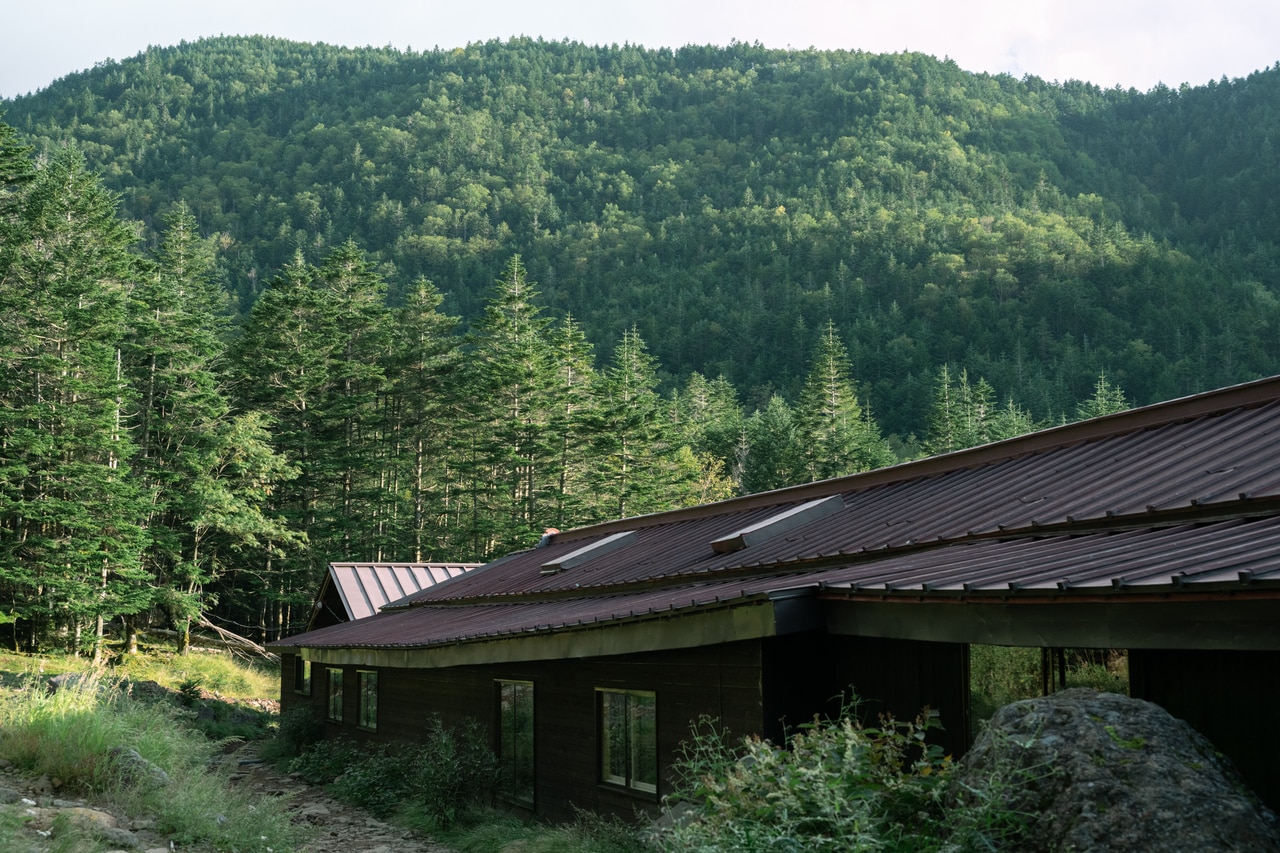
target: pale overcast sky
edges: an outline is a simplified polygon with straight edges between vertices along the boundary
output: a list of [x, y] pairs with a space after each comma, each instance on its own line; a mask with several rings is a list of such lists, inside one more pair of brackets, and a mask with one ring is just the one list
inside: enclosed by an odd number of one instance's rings
[[1107, 88], [1117, 85], [1147, 90], [1158, 83], [1199, 85], [1221, 77], [1240, 77], [1280, 62], [1280, 2], [1276, 0], [976, 0], [693, 0], [493, 0], [477, 2], [417, 0], [28, 0], [7, 4], [0, 33], [0, 97], [12, 97], [42, 88], [60, 77], [107, 59], [128, 59], [150, 45], [169, 45], [219, 34], [267, 34], [300, 41], [426, 49], [521, 35], [602, 44], [629, 42], [649, 47], [756, 42], [779, 48], [857, 49], [874, 52], [916, 51], [953, 58], [965, 70], [1033, 74], [1048, 80], [1083, 79]]

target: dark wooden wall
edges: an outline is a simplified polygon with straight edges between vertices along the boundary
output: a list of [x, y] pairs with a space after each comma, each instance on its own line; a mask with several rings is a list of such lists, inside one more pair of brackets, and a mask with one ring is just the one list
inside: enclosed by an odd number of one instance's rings
[[[947, 729], [937, 741], [958, 754], [967, 746], [967, 647], [959, 644], [838, 637], [815, 633], [683, 650], [591, 658], [435, 669], [379, 669], [379, 719], [376, 733], [357, 729], [357, 666], [344, 667], [344, 723], [326, 723], [328, 736], [343, 735], [365, 743], [419, 738], [433, 715], [450, 727], [472, 719], [493, 730], [495, 680], [533, 681], [535, 709], [536, 813], [552, 820], [571, 819], [574, 806], [630, 819], [639, 810], [656, 810], [659, 797], [629, 792], [599, 782], [596, 707], [596, 688], [651, 690], [657, 695], [660, 795], [669, 792], [671, 767], [693, 723], [705, 714], [734, 737], [759, 733], [781, 744], [786, 728], [810, 721], [815, 715], [836, 716], [851, 685], [866, 701], [862, 710], [871, 721], [883, 710], [902, 718], [913, 718], [926, 704], [941, 711]], [[293, 655], [282, 655], [282, 709], [309, 702], [323, 716], [326, 707], [327, 675], [323, 664], [313, 664], [311, 697], [300, 696], [293, 691]]]
[[[534, 685], [535, 719], [536, 813], [552, 820], [572, 819], [574, 806], [629, 819], [639, 810], [657, 811], [659, 795], [669, 792], [672, 761], [690, 732], [690, 724], [704, 714], [713, 717], [736, 735], [761, 732], [760, 645], [756, 640], [694, 649], [584, 659], [427, 669], [374, 668], [379, 672], [379, 719], [376, 733], [357, 729], [357, 666], [344, 667], [344, 723], [326, 723], [327, 736], [343, 735], [359, 742], [411, 740], [421, 736], [433, 715], [450, 727], [473, 719], [492, 731], [496, 680], [531, 681]], [[647, 690], [656, 692], [660, 783], [658, 796], [628, 792], [600, 782], [597, 761], [596, 688]], [[323, 716], [326, 706], [327, 677], [324, 664], [313, 664], [311, 697], [300, 696], [293, 689], [293, 655], [282, 655], [282, 711], [309, 703]]]
[[1174, 716], [1184, 720], [1211, 741], [1218, 750], [1230, 758], [1252, 789], [1274, 810], [1280, 810], [1280, 729], [1272, 718], [1280, 702], [1280, 651], [1221, 651], [1129, 649], [1130, 695], [1159, 704]]
[[779, 743], [785, 729], [810, 721], [815, 713], [834, 718], [855, 691], [861, 702], [859, 712], [864, 722], [875, 722], [882, 712], [901, 720], [914, 719], [926, 706], [940, 713], [943, 729], [930, 738], [954, 755], [961, 755], [969, 746], [969, 657], [967, 644], [857, 637], [813, 632], [765, 640], [763, 657], [765, 735]]

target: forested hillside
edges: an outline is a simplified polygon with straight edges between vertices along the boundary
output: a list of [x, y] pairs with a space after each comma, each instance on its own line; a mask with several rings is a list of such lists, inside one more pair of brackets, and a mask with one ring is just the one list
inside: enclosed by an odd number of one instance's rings
[[922, 435], [939, 364], [965, 368], [1043, 420], [1068, 416], [1103, 371], [1141, 404], [1276, 371], [1278, 174], [1271, 137], [1280, 125], [1280, 69], [1206, 87], [1144, 93], [965, 73], [951, 63], [920, 55], [776, 51], [745, 45], [657, 50], [521, 40], [422, 53], [300, 44], [266, 38], [220, 38], [160, 49], [65, 78], [40, 93], [6, 103], [7, 120], [43, 152], [74, 138], [132, 216], [149, 225], [183, 199], [204, 231], [220, 235], [219, 275], [244, 312], [297, 251], [312, 264], [349, 239], [368, 252], [398, 306], [420, 276], [432, 281], [464, 323], [479, 318], [488, 287], [512, 255], [519, 253], [553, 317], [571, 316], [602, 353], [634, 327], [649, 344], [667, 387], [692, 372], [729, 379], [752, 410], [778, 392], [794, 400], [828, 319], [848, 348], [854, 375], [886, 433]]
[[841, 475], [1280, 371], [1275, 153], [1280, 68], [1198, 89], [1126, 92], [977, 75], [925, 56], [771, 51], [746, 45], [664, 51], [517, 40], [421, 54], [226, 37], [161, 49], [66, 78], [35, 95], [8, 102], [0, 133], [0, 636], [16, 644], [99, 648], [106, 626], [187, 625], [207, 617], [266, 639], [301, 627], [326, 563], [336, 560], [475, 560], [531, 545], [546, 526], [573, 526]]

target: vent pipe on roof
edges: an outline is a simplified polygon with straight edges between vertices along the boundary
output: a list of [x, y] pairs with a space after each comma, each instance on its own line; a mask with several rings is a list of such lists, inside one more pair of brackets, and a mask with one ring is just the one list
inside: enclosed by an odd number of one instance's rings
[[716, 553], [728, 553], [744, 549], [841, 510], [844, 505], [840, 495], [832, 495], [827, 497], [805, 503], [763, 520], [712, 542], [711, 546]]
[[636, 535], [635, 531], [623, 531], [591, 543], [559, 558], [542, 564], [541, 569], [541, 575], [550, 575], [573, 568], [593, 558], [615, 550], [628, 544], [635, 540]]

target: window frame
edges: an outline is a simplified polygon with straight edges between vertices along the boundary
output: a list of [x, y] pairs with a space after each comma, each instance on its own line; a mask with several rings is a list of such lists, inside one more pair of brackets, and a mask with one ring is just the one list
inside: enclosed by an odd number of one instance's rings
[[357, 728], [367, 731], [376, 731], [378, 718], [378, 672], [374, 670], [367, 670], [359, 669], [357, 673]]
[[[656, 800], [658, 796], [659, 764], [658, 752], [657, 699], [655, 691], [608, 688], [596, 688], [597, 756], [597, 771], [600, 784]], [[652, 765], [639, 768], [638, 761], [647, 745]], [[610, 724], [621, 722], [621, 740], [610, 729]], [[622, 767], [613, 766], [618, 759], [622, 758]], [[647, 719], [649, 729], [647, 733], [642, 730]]]
[[312, 692], [312, 675], [313, 671], [312, 662], [299, 656], [295, 658], [294, 677], [294, 692], [301, 695], [310, 696]]
[[[535, 807], [536, 795], [536, 695], [534, 682], [530, 680], [512, 679], [494, 679], [495, 751], [499, 767], [499, 795], [505, 800], [531, 809]], [[517, 701], [523, 706], [527, 701], [526, 728], [520, 728]], [[527, 735], [527, 748], [521, 750], [522, 734]], [[527, 773], [527, 785], [521, 781]], [[511, 750], [506, 749], [510, 738]]]
[[327, 688], [326, 721], [331, 723], [342, 724], [343, 720], [344, 700], [344, 683], [345, 671], [341, 668], [327, 667]]

